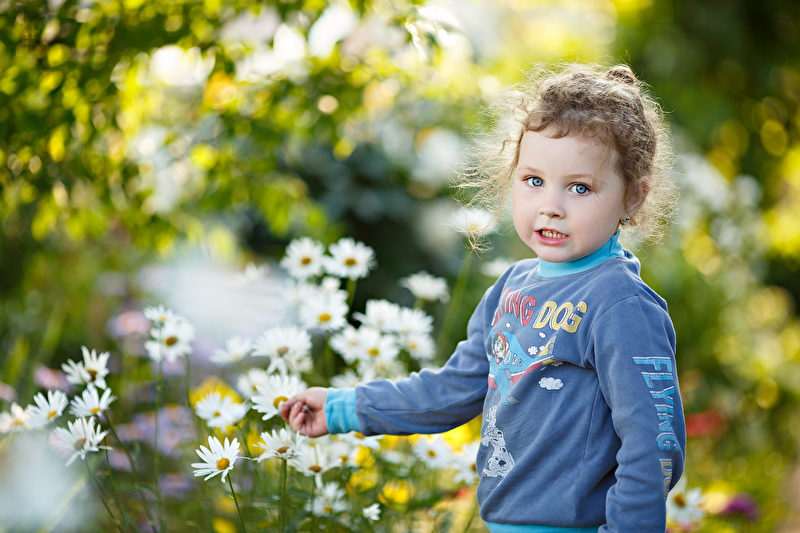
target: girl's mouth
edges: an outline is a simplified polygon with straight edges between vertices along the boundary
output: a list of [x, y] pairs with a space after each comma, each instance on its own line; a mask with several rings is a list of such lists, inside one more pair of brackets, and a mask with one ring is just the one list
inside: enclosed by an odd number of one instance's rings
[[565, 234], [561, 233], [554, 230], [546, 229], [541, 229], [536, 232], [543, 237], [550, 239], [563, 239], [569, 237]]

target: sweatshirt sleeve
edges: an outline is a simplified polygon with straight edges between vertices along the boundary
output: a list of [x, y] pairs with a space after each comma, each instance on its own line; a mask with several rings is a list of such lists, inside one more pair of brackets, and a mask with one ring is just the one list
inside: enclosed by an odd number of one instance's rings
[[668, 492], [678, 480], [683, 470], [685, 446], [685, 427], [675, 361], [675, 339], [673, 325], [664, 307], [647, 297], [630, 297], [612, 306], [594, 325], [594, 343], [595, 363], [602, 393], [611, 409], [613, 424], [621, 443], [617, 457], [616, 482], [608, 491], [606, 499], [606, 525], [600, 528], [599, 532], [628, 533], [664, 533], [666, 525], [666, 498]]
[[489, 364], [484, 346], [485, 332], [487, 291], [468, 322], [467, 339], [459, 343], [455, 351], [443, 368], [436, 370], [424, 370], [397, 381], [383, 380], [357, 385], [356, 390], [356, 412], [360, 429], [364, 435], [387, 434], [400, 435], [441, 433], [470, 421], [481, 413], [484, 399], [487, 393]]

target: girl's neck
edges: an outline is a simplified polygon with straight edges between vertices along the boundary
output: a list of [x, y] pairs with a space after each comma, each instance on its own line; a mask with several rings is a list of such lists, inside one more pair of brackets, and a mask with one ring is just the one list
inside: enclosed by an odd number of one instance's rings
[[597, 250], [590, 254], [579, 259], [557, 263], [550, 262], [540, 259], [537, 272], [541, 277], [555, 277], [582, 272], [600, 264], [611, 258], [624, 256], [624, 251], [619, 241], [619, 232], [617, 232], [602, 246]]

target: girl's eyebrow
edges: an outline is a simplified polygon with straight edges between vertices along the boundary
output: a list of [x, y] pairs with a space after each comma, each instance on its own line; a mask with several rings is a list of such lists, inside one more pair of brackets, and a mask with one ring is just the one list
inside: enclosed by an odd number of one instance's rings
[[[540, 174], [544, 173], [540, 170], [535, 168], [528, 165], [519, 165], [517, 168], [517, 172], [522, 171]], [[585, 173], [578, 173], [570, 174], [564, 177], [571, 178], [584, 178], [595, 179], [595, 174], [587, 172]]]

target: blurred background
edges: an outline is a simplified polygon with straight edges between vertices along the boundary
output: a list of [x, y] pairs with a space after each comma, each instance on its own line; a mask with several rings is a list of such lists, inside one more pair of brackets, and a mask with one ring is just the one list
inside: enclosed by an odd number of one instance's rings
[[[111, 354], [141, 349], [128, 340], [149, 330], [139, 310], [145, 305], [164, 302], [197, 325], [199, 359], [232, 334], [252, 334], [282, 321], [268, 283], [253, 291], [231, 281], [251, 263], [271, 273], [291, 238], [308, 235], [327, 244], [347, 235], [374, 247], [379, 266], [357, 293], [412, 304], [396, 281], [421, 269], [455, 282], [465, 254], [463, 240], [451, 227], [456, 206], [449, 180], [471, 153], [469, 137], [490, 119], [481, 111], [502, 86], [517, 82], [533, 62], [569, 59], [627, 63], [651, 88], [667, 112], [679, 158], [674, 175], [681, 188], [680, 213], [661, 244], [634, 250], [643, 261], [643, 278], [668, 300], [678, 336], [678, 359], [689, 434], [687, 480], [708, 494], [741, 495], [753, 504], [740, 518], [753, 531], [799, 531], [795, 469], [800, 435], [800, 331], [796, 306], [800, 283], [800, 4], [790, 0], [535, 0], [344, 1], [156, 0], [0, 0], [0, 387], [3, 411], [15, 400], [25, 406], [36, 392], [59, 382], [59, 364], [78, 357], [81, 344]], [[475, 258], [462, 312], [453, 331], [462, 332], [472, 307], [491, 281], [480, 269], [496, 259], [520, 260], [528, 253], [506, 221], [490, 239], [493, 249]], [[438, 356], [445, 360], [456, 338]]]

